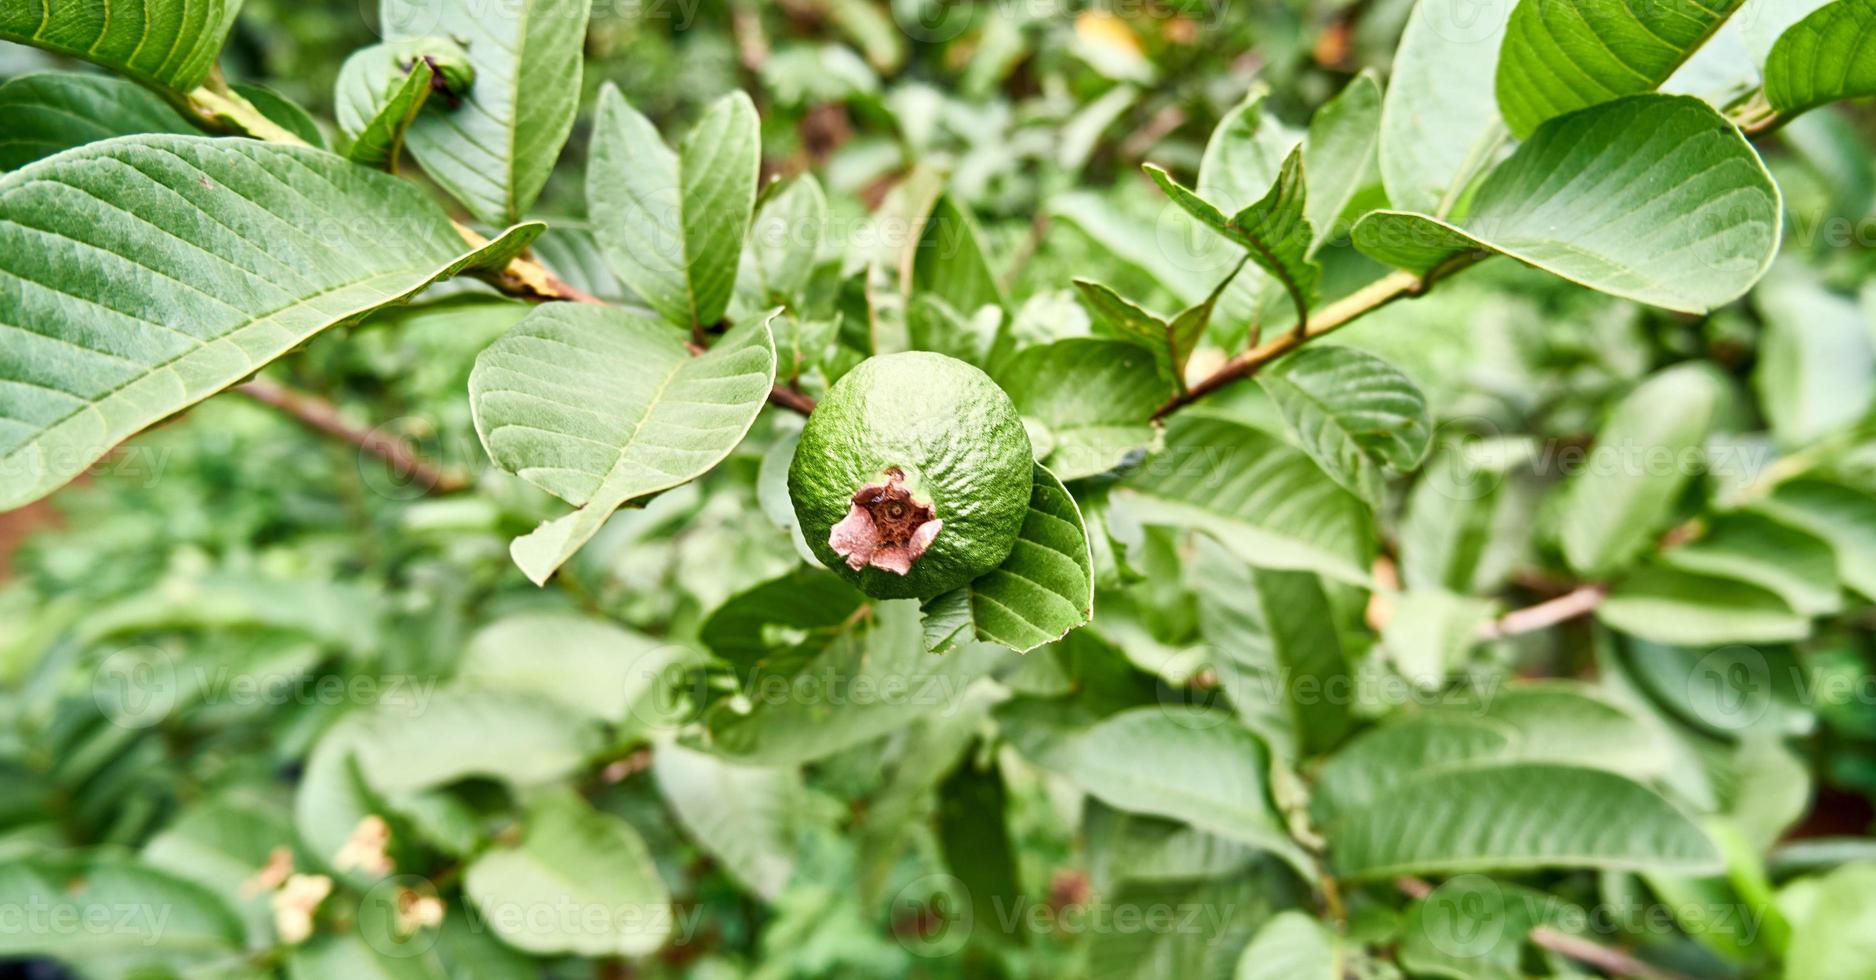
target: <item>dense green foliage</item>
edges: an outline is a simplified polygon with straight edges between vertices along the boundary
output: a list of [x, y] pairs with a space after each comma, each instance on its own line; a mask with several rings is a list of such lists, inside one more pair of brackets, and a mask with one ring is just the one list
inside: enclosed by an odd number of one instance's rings
[[[1258, 978], [1620, 976], [1876, 979], [1876, 162], [1876, 2], [1615, 0], [947, 3], [940, 0], [382, 0], [364, 10], [268, 0], [67, 0], [0, 6], [0, 111], [0, 896], [0, 965], [104, 977]], [[894, 470], [941, 521], [925, 566], [834, 571], [855, 491]]]

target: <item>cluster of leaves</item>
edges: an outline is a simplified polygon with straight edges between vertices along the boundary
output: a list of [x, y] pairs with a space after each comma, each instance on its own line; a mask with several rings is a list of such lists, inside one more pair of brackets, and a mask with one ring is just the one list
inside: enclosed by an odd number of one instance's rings
[[[0, 33], [58, 58], [0, 89], [0, 510], [55, 498], [67, 527], [27, 543], [0, 612], [0, 955], [54, 959], [87, 976], [736, 976], [1505, 977], [1664, 969], [1695, 976], [1867, 977], [1876, 900], [1870, 616], [1876, 595], [1876, 353], [1865, 227], [1876, 179], [1850, 98], [1876, 95], [1876, 5], [1864, 0], [1307, 4], [1156, 3], [1062, 9], [867, 0], [645, 4], [383, 0], [375, 44], [348, 54], [329, 94], [230, 84], [240, 5], [222, 0], [123, 0], [0, 8]], [[1038, 475], [1019, 543], [1001, 568], [931, 603], [869, 601], [815, 564], [786, 497], [800, 411], [865, 357], [919, 348], [978, 364], [1008, 391], [1030, 429]]]

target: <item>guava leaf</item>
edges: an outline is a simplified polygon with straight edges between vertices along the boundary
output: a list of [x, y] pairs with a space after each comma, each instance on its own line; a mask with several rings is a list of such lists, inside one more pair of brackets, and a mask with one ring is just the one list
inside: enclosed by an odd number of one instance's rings
[[1865, 313], [1854, 298], [1834, 292], [1803, 266], [1781, 262], [1750, 297], [1763, 322], [1752, 379], [1763, 411], [1781, 445], [1796, 449], [1862, 421], [1876, 402], [1876, 338], [1865, 323]]
[[930, 212], [925, 218], [911, 262], [909, 280], [906, 284], [908, 295], [932, 294], [943, 300], [962, 315], [968, 317], [984, 306], [1002, 307], [1005, 303], [1000, 285], [989, 264], [982, 240], [982, 234], [969, 212], [956, 202], [948, 192], [938, 196]]
[[198, 134], [198, 130], [162, 97], [134, 81], [109, 76], [46, 71], [17, 77], [0, 86], [0, 171], [15, 169], [65, 150], [115, 137], [149, 133]]
[[1427, 456], [1433, 427], [1424, 395], [1402, 371], [1375, 355], [1343, 346], [1310, 346], [1296, 352], [1256, 375], [1256, 380], [1276, 404], [1295, 440], [1333, 479], [1378, 510], [1384, 501], [1383, 466], [1398, 472], [1410, 472]]
[[1747, 511], [1717, 515], [1697, 540], [1660, 552], [1660, 561], [1683, 571], [1735, 579], [1775, 593], [1793, 609], [1808, 616], [1837, 613], [1843, 602], [1832, 546], [1816, 535], [1776, 519]]
[[810, 172], [792, 179], [786, 187], [769, 197], [756, 212], [750, 231], [749, 264], [743, 274], [755, 278], [759, 305], [776, 304], [795, 305], [808, 285], [817, 261], [825, 232], [828, 202], [820, 184]]
[[[340, 128], [353, 141], [345, 155], [357, 164], [396, 171], [407, 132], [429, 99], [435, 72], [429, 63], [420, 59], [413, 62], [407, 73], [393, 63], [389, 45], [382, 44], [365, 48], [351, 55], [342, 67], [336, 87], [335, 111]], [[403, 79], [391, 90], [391, 82], [401, 74]]]
[[[642, 837], [626, 820], [594, 808], [569, 789], [544, 793], [529, 804], [521, 842], [515, 847], [495, 847], [479, 855], [464, 871], [464, 892], [498, 936], [511, 946], [536, 955], [641, 956], [665, 944], [673, 925], [669, 893]], [[503, 914], [506, 909], [580, 909], [578, 916]]]
[[0, 7], [0, 39], [37, 46], [96, 63], [164, 89], [186, 91], [201, 83], [215, 64], [240, 7], [238, 0], [119, 0], [113, 3], [62, 2], [48, 3], [11, 2]]
[[945, 656], [933, 656], [922, 639], [918, 604], [911, 600], [875, 601], [870, 612], [826, 643], [817, 655], [806, 659], [791, 657], [737, 671], [749, 708], [721, 702], [705, 715], [709, 752], [747, 765], [796, 765], [821, 759], [905, 728], [928, 716], [955, 717], [964, 707], [971, 684], [1008, 660], [1007, 652], [985, 643], [960, 643]]
[[1312, 116], [1303, 144], [1303, 161], [1308, 177], [1306, 216], [1313, 233], [1310, 248], [1311, 255], [1334, 234], [1339, 220], [1371, 172], [1379, 142], [1382, 88], [1375, 71], [1366, 68]]
[[1768, 54], [1764, 68], [1766, 98], [1780, 113], [1795, 114], [1833, 101], [1876, 94], [1876, 0], [1837, 0], [1810, 13], [1779, 36]]
[[1843, 583], [1866, 597], [1876, 598], [1876, 495], [1857, 488], [1820, 479], [1804, 478], [1780, 483], [1768, 497], [1753, 508], [1827, 541], [1834, 552], [1838, 576]]
[[[59, 488], [125, 438], [238, 382], [328, 327], [355, 319], [469, 268], [502, 266], [540, 233], [541, 225], [517, 226], [479, 250], [467, 251], [446, 215], [416, 187], [308, 148], [199, 137], [156, 135], [115, 139], [41, 161], [0, 178], [0, 375], [0, 511], [17, 507]], [[130, 210], [116, 203], [133, 191], [163, 205]]]
[[1123, 298], [1105, 284], [1077, 278], [1074, 282], [1087, 306], [1117, 333], [1151, 352], [1162, 379], [1180, 394], [1187, 390], [1185, 375], [1190, 356], [1209, 325], [1220, 298], [1238, 273], [1234, 271], [1200, 303], [1182, 312], [1169, 322]]
[[1053, 472], [1037, 464], [1029, 509], [1012, 552], [1002, 565], [961, 588], [930, 600], [925, 607], [924, 646], [939, 653], [971, 639], [1002, 645], [1022, 654], [1056, 640], [1091, 621], [1093, 606], [1093, 562], [1086, 529], [1076, 502]]
[[679, 151], [670, 150], [653, 124], [609, 84], [601, 92], [587, 190], [593, 231], [613, 272], [667, 320], [688, 330], [713, 326], [722, 319], [732, 294], [755, 201], [760, 151], [759, 122], [749, 97], [737, 91], [717, 101], [686, 136]]
[[1514, 7], [1509, 3], [1481, 5], [1470, 0], [1422, 0], [1414, 5], [1397, 50], [1383, 100], [1379, 144], [1380, 165], [1387, 196], [1393, 207], [1439, 216], [1449, 213], [1463, 186], [1494, 161], [1506, 137], [1494, 93], [1494, 82], [1505, 25]]
[[1297, 311], [1299, 322], [1306, 321], [1322, 270], [1308, 255], [1316, 238], [1305, 212], [1305, 189], [1302, 149], [1298, 146], [1285, 159], [1274, 182], [1265, 195], [1228, 218], [1216, 206], [1181, 185], [1162, 169], [1148, 165], [1147, 172], [1172, 200], [1200, 222], [1245, 249], [1251, 261], [1257, 264], [1283, 285]]
[[1520, 0], [1511, 16], [1499, 57], [1495, 87], [1499, 106], [1513, 133], [1524, 138], [1546, 120], [1595, 104], [1656, 89], [1718, 30], [1745, 0], [1724, 0], [1705, 4], [1691, 0], [1674, 0], [1637, 4], [1622, 0]]
[[1463, 222], [1456, 224], [1422, 214], [1383, 210], [1370, 213], [1354, 229], [1356, 247], [1382, 261], [1420, 274], [1469, 251], [1502, 254], [1600, 291], [1673, 310], [1700, 313], [1739, 297], [1761, 277], [1776, 253], [1780, 230], [1780, 196], [1761, 160], [1737, 129], [1703, 102], [1687, 96], [1638, 95], [1584, 109], [1544, 124], [1482, 183]]
[[807, 808], [800, 771], [792, 768], [740, 765], [672, 742], [656, 747], [651, 773], [674, 816], [704, 850], [719, 860], [722, 870], [764, 900], [773, 902], [793, 877], [797, 856], [793, 824]]
[[65, 927], [11, 928], [0, 934], [0, 957], [55, 958], [93, 976], [126, 976], [153, 973], [184, 974], [241, 956], [244, 948], [243, 924], [214, 891], [131, 858], [100, 855], [89, 859], [42, 856], [0, 864], [0, 902], [12, 908], [32, 909], [48, 923], [71, 923]]
[[1236, 213], [1261, 199], [1277, 179], [1286, 158], [1295, 151], [1303, 137], [1264, 112], [1265, 91], [1259, 86], [1222, 118], [1209, 137], [1201, 160], [1196, 190], [1198, 197], [1211, 203], [1222, 213]]
[[1721, 403], [1720, 382], [1702, 366], [1692, 365], [1664, 370], [1635, 389], [1609, 412], [1583, 465], [1561, 492], [1560, 536], [1564, 554], [1572, 569], [1592, 578], [1608, 575], [1646, 548], [1671, 518], [1676, 498], [1697, 473], [1698, 457]]
[[1730, 577], [1686, 571], [1673, 566], [1651, 562], [1631, 572], [1617, 582], [1595, 612], [1599, 621], [1614, 630], [1654, 642], [1680, 646], [1715, 646], [1732, 643], [1776, 643], [1800, 641], [1810, 634], [1810, 617], [1792, 608], [1779, 594], [1755, 584]]
[[1346, 955], [1334, 933], [1306, 913], [1290, 910], [1278, 914], [1263, 925], [1239, 958], [1233, 980], [1341, 980], [1345, 975]]
[[1373, 544], [1368, 508], [1324, 474], [1311, 458], [1274, 435], [1243, 423], [1215, 417], [1179, 414], [1168, 422], [1164, 448], [1123, 479], [1117, 488], [1114, 500], [1139, 522], [1205, 531], [1245, 560], [1261, 567], [1313, 571], [1350, 583], [1367, 584]]
[[1382, 648], [1388, 660], [1402, 676], [1423, 689], [1438, 690], [1451, 672], [1462, 665], [1468, 653], [1479, 641], [1480, 628], [1492, 620], [1497, 605], [1493, 601], [1436, 590], [1397, 593], [1388, 598], [1394, 611], [1382, 629]]
[[1116, 809], [1182, 821], [1207, 832], [1272, 853], [1311, 878], [1314, 862], [1290, 836], [1269, 801], [1269, 753], [1262, 743], [1228, 714], [1179, 706], [1133, 708], [1117, 713], [1073, 736], [1040, 764], [1059, 771], [1091, 795]]
[[440, 98], [412, 124], [405, 140], [409, 150], [429, 175], [480, 220], [494, 225], [509, 222], [526, 213], [540, 194], [569, 135], [579, 106], [589, 5], [548, 0], [517, 0], [491, 5], [474, 0], [384, 0], [380, 5], [381, 34], [388, 43], [444, 35], [460, 42], [476, 72], [474, 83], [453, 108]]
[[1231, 703], [1246, 726], [1263, 738], [1279, 758], [1292, 760], [1334, 747], [1350, 728], [1349, 705], [1342, 699], [1320, 697], [1320, 693], [1351, 682], [1350, 668], [1325, 591], [1317, 577], [1308, 573], [1256, 568], [1208, 538], [1200, 538], [1192, 560], [1197, 579], [1197, 607], [1200, 630], [1213, 655], [1211, 666]]
[[459, 689], [540, 695], [583, 715], [618, 725], [659, 720], [634, 716], [655, 710], [657, 699], [678, 681], [683, 661], [692, 654], [687, 648], [623, 628], [610, 620], [564, 611], [533, 611], [510, 614], [486, 625], [471, 636], [452, 680]]
[[1130, 342], [1089, 338], [1072, 338], [1023, 349], [998, 372], [998, 382], [1010, 395], [1022, 417], [1045, 426], [1054, 444], [1040, 459], [1060, 480], [1076, 480], [1115, 469], [1131, 454], [1152, 445], [1158, 433], [1151, 419], [1174, 391], [1154, 368], [1152, 355]]
[[1596, 769], [1535, 762], [1485, 762], [1416, 773], [1362, 806], [1341, 812], [1322, 829], [1330, 844], [1331, 862], [1339, 875], [1358, 880], [1384, 880], [1404, 875], [1442, 875], [1505, 870], [1590, 867], [1617, 870], [1671, 870], [1695, 873], [1718, 872], [1723, 866], [1718, 850], [1694, 821], [1655, 792], [1620, 775]]
[[470, 381], [471, 408], [482, 443], [495, 464], [579, 508], [514, 541], [510, 553], [529, 578], [540, 585], [586, 543], [618, 508], [688, 482], [713, 468], [741, 442], [765, 402], [775, 375], [775, 352], [766, 317], [734, 328], [706, 353], [692, 357], [680, 333], [667, 324], [620, 308], [558, 304], [539, 307], [478, 356]]

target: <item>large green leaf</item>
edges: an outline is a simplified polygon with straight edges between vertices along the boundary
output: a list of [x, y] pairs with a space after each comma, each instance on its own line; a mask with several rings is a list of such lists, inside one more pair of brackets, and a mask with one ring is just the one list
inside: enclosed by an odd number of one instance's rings
[[1779, 520], [1806, 531], [1828, 542], [1834, 553], [1838, 577], [1843, 583], [1864, 596], [1876, 598], [1876, 496], [1858, 489], [1824, 480], [1805, 478], [1782, 483], [1755, 508]]
[[544, 793], [529, 806], [523, 839], [515, 847], [498, 847], [480, 855], [464, 872], [464, 891], [493, 930], [509, 945], [536, 955], [639, 956], [657, 949], [668, 939], [674, 927], [670, 895], [642, 838], [631, 824], [617, 816], [595, 810], [571, 790]]
[[792, 768], [743, 766], [677, 744], [664, 744], [655, 749], [652, 771], [660, 792], [678, 820], [703, 849], [718, 859], [724, 871], [764, 900], [774, 901], [795, 873], [796, 853], [792, 824], [806, 808], [800, 773]]
[[1671, 76], [1740, 6], [1744, 0], [1721, 0], [1707, 5], [1693, 0], [1668, 0], [1639, 4], [1623, 0], [1521, 0], [1511, 16], [1497, 66], [1496, 94], [1503, 115], [1513, 132], [1523, 138], [1544, 121], [1572, 111], [1631, 94], [1653, 91]]
[[1753, 380], [1764, 413], [1780, 443], [1793, 448], [1803, 446], [1863, 419], [1876, 401], [1876, 337], [1865, 324], [1865, 314], [1855, 299], [1830, 290], [1808, 269], [1795, 263], [1781, 262], [1753, 293], [1752, 300], [1765, 325], [1759, 339]]
[[613, 272], [667, 320], [687, 329], [712, 327], [722, 319], [736, 281], [745, 235], [752, 219], [760, 160], [759, 124], [753, 104], [740, 91], [718, 100], [686, 136], [678, 152], [669, 149], [650, 120], [633, 108], [610, 84], [601, 91], [592, 155], [587, 177], [587, 196], [595, 235]]
[[1837, 0], [1810, 13], [1779, 36], [1768, 54], [1764, 68], [1766, 98], [1778, 111], [1793, 114], [1833, 101], [1876, 94], [1876, 3], [1871, 0]]
[[266, 945], [273, 937], [272, 917], [266, 896], [244, 888], [268, 861], [275, 849], [292, 840], [290, 817], [285, 808], [255, 796], [230, 794], [206, 799], [189, 806], [142, 848], [138, 859], [147, 866], [196, 883], [226, 898], [245, 923], [250, 945]]
[[1294, 759], [1333, 747], [1347, 732], [1350, 719], [1347, 692], [1352, 676], [1328, 600], [1318, 579], [1309, 573], [1258, 569], [1208, 539], [1201, 539], [1195, 555], [1199, 623], [1212, 655], [1211, 664], [1240, 719], [1267, 742], [1280, 758]]
[[1282, 284], [1297, 311], [1299, 323], [1305, 321], [1316, 294], [1321, 268], [1308, 256], [1317, 238], [1305, 211], [1306, 186], [1301, 146], [1288, 154], [1268, 192], [1228, 217], [1218, 206], [1177, 182], [1162, 169], [1148, 165], [1147, 172], [1174, 202], [1206, 226], [1243, 248], [1251, 260]]
[[1422, 273], [1468, 252], [1502, 254], [1600, 291], [1674, 310], [1701, 313], [1741, 296], [1767, 269], [1779, 241], [1780, 197], [1758, 155], [1734, 126], [1701, 101], [1687, 96], [1637, 95], [1581, 110], [1545, 123], [1480, 185], [1464, 220], [1456, 224], [1423, 214], [1384, 210], [1371, 213], [1354, 228], [1355, 245], [1378, 260]]
[[726, 334], [709, 352], [693, 358], [679, 333], [667, 324], [617, 308], [560, 304], [540, 307], [479, 355], [470, 380], [471, 406], [483, 445], [496, 464], [579, 508], [515, 541], [510, 553], [533, 581], [541, 584], [585, 544], [619, 507], [686, 483], [711, 469], [744, 439], [774, 382], [775, 352], [766, 320], [747, 323]]
[[343, 64], [335, 91], [335, 113], [341, 130], [353, 141], [345, 155], [356, 163], [396, 171], [408, 130], [428, 101], [436, 74], [429, 62], [420, 59], [412, 61], [407, 72], [394, 61], [392, 45], [380, 44], [357, 51]]
[[175, 92], [187, 90], [202, 82], [215, 63], [239, 9], [239, 0], [121, 0], [115, 3], [49, 0], [43, 3], [11, 2], [0, 7], [0, 39], [30, 44], [90, 61]]
[[1394, 207], [1440, 216], [1449, 214], [1463, 187], [1494, 161], [1506, 137], [1492, 89], [1505, 23], [1513, 8], [1509, 2], [1483, 5], [1467, 0], [1420, 0], [1413, 8], [1401, 38], [1382, 105], [1379, 157], [1387, 197]]
[[1042, 762], [1061, 771], [1091, 795], [1120, 810], [1183, 821], [1215, 835], [1267, 850], [1306, 873], [1312, 862], [1288, 834], [1269, 800], [1267, 751], [1257, 738], [1228, 715], [1180, 706], [1160, 706], [1125, 710], [1076, 735]]
[[127, 79], [73, 73], [51, 72], [19, 76], [0, 86], [0, 142], [0, 171], [15, 169], [65, 150], [114, 137], [147, 133], [192, 134], [198, 132], [169, 102], [145, 87]]
[[586, 716], [617, 724], [657, 721], [657, 717], [639, 717], [655, 711], [658, 699], [679, 679], [686, 648], [633, 632], [605, 619], [562, 611], [537, 611], [512, 614], [484, 626], [471, 637], [453, 680], [459, 688], [539, 694]]
[[1224, 280], [1200, 303], [1168, 321], [1123, 298], [1103, 284], [1083, 279], [1075, 279], [1075, 285], [1092, 313], [1120, 336], [1146, 348], [1153, 356], [1162, 378], [1170, 386], [1182, 393], [1187, 389], [1185, 377], [1189, 358], [1208, 327], [1221, 296], [1241, 271], [1241, 266]]
[[1383, 466], [1398, 472], [1412, 471], [1427, 456], [1433, 426], [1423, 393], [1402, 371], [1377, 356], [1351, 348], [1334, 345], [1305, 347], [1255, 376], [1258, 383], [1275, 402], [1297, 442], [1329, 476], [1379, 510], [1384, 498]]
[[1559, 867], [1583, 867], [1711, 872], [1721, 870], [1721, 854], [1693, 820], [1651, 790], [1621, 776], [1602, 770], [1544, 763], [1485, 763], [1422, 773], [1407, 779], [1366, 805], [1341, 813], [1324, 830], [1338, 874], [1357, 879]]
[[923, 223], [909, 267], [909, 280], [903, 284], [909, 295], [932, 294], [943, 300], [962, 315], [968, 317], [985, 305], [1003, 306], [1001, 288], [989, 265], [981, 233], [971, 215], [948, 193], [939, 195]]
[[[501, 265], [530, 242], [541, 226], [519, 226], [482, 249], [469, 253], [445, 214], [416, 187], [308, 148], [183, 136], [143, 136], [111, 140], [34, 164], [0, 179], [0, 511], [18, 506], [55, 490], [125, 438], [239, 381], [329, 327], [361, 317], [470, 267]], [[133, 198], [145, 202], [134, 210], [121, 203]]]
[[589, 5], [548, 0], [517, 0], [491, 5], [474, 0], [383, 0], [379, 7], [382, 35], [388, 43], [442, 35], [460, 41], [477, 73], [472, 88], [453, 106], [440, 97], [415, 121], [407, 135], [407, 147], [426, 172], [481, 221], [501, 225], [525, 214], [542, 191], [573, 125], [581, 94], [581, 75]]
[[1011, 553], [998, 568], [972, 581], [969, 585], [931, 600], [925, 609], [924, 636], [927, 647], [942, 652], [960, 641], [975, 640], [999, 644], [1021, 653], [1054, 641], [1089, 622], [1093, 614], [1094, 587], [1092, 558], [1087, 531], [1075, 500], [1049, 469], [1036, 465], [1029, 509]]
[[727, 702], [715, 706], [706, 719], [711, 751], [743, 764], [790, 765], [813, 761], [908, 726], [920, 718], [933, 715], [953, 716], [964, 707], [971, 684], [1008, 659], [1007, 651], [987, 644], [963, 643], [943, 656], [931, 655], [923, 639], [917, 602], [906, 600], [874, 603], [870, 615], [833, 639], [818, 656], [805, 662], [795, 660], [746, 672], [741, 678], [745, 703]]
[[1307, 219], [1313, 231], [1311, 253], [1322, 246], [1336, 231], [1337, 222], [1373, 171], [1378, 146], [1383, 95], [1380, 82], [1373, 70], [1365, 70], [1349, 82], [1338, 95], [1318, 109], [1310, 121], [1303, 145], [1303, 159], [1308, 176]]
[[1776, 593], [1791, 608], [1807, 616], [1834, 614], [1841, 606], [1841, 589], [1831, 545], [1813, 534], [1773, 518], [1750, 512], [1735, 512], [1718, 516], [1697, 540], [1662, 552], [1661, 561], [1684, 571], [1736, 579]]
[[1792, 608], [1780, 595], [1758, 585], [1728, 577], [1691, 572], [1656, 563], [1643, 566], [1623, 577], [1597, 609], [1598, 620], [1618, 631], [1660, 643], [1690, 646], [1710, 646], [1728, 643], [1762, 643], [1795, 642], [1810, 635], [1810, 617]]
[[1698, 473], [1703, 462], [1700, 452], [1723, 396], [1719, 380], [1702, 365], [1689, 365], [1665, 370], [1642, 384], [1615, 406], [1597, 432], [1595, 445], [1565, 489], [1559, 513], [1563, 551], [1572, 568], [1587, 576], [1607, 575], [1645, 549], [1671, 517], [1678, 495]]
[[1367, 507], [1327, 477], [1308, 456], [1267, 432], [1242, 423], [1214, 417], [1181, 414], [1168, 423], [1165, 448], [1122, 481], [1114, 499], [1142, 522], [1204, 530], [1246, 560], [1260, 567], [1316, 571], [1341, 581], [1366, 584], [1373, 543]]
[[1519, 736], [1511, 726], [1483, 718], [1449, 713], [1410, 715], [1368, 730], [1329, 757], [1317, 776], [1310, 807], [1320, 822], [1329, 822], [1338, 814], [1357, 811], [1386, 796], [1399, 785], [1425, 771], [1509, 755]]
[[1383, 652], [1399, 673], [1422, 688], [1436, 689], [1443, 685], [1450, 673], [1463, 665], [1468, 654], [1478, 642], [1482, 628], [1491, 622], [1497, 605], [1492, 601], [1435, 589], [1401, 593], [1388, 597], [1393, 610], [1382, 630]]
[[1062, 480], [1075, 480], [1108, 472], [1156, 440], [1157, 431], [1151, 419], [1172, 394], [1149, 352], [1130, 342], [1089, 338], [1072, 338], [1025, 348], [996, 373], [998, 382], [1011, 396], [1025, 421], [1043, 429], [1046, 452], [1038, 449], [1039, 460]]
[[1345, 975], [1345, 954], [1336, 935], [1308, 914], [1292, 910], [1275, 916], [1261, 928], [1239, 958], [1232, 980], [1341, 980]]
[[0, 865], [0, 902], [19, 922], [0, 932], [0, 957], [48, 957], [71, 965], [87, 976], [190, 975], [192, 966], [199, 969], [240, 956], [244, 946], [242, 924], [215, 893], [202, 886], [130, 859], [102, 857], [90, 860], [37, 859]]
[[763, 665], [773, 656], [793, 650], [804, 644], [814, 645], [844, 625], [868, 599], [850, 584], [819, 567], [803, 567], [734, 595], [712, 612], [699, 629], [699, 640], [715, 655], [743, 670]]

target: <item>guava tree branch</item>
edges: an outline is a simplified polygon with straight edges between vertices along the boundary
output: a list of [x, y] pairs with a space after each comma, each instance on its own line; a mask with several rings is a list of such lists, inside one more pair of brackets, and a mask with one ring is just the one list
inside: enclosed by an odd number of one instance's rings
[[1308, 342], [1327, 334], [1397, 300], [1420, 295], [1439, 279], [1484, 257], [1468, 255], [1424, 276], [1399, 270], [1315, 311], [1303, 332], [1290, 331], [1234, 357], [1211, 374], [1162, 405], [1153, 418], [1160, 419], [1228, 385], [1252, 376], [1264, 366]]
[[1593, 613], [1607, 597], [1607, 587], [1600, 585], [1592, 584], [1579, 587], [1563, 595], [1508, 613], [1485, 625], [1480, 631], [1480, 638], [1485, 641], [1545, 630], [1571, 620]]
[[345, 420], [335, 405], [319, 397], [292, 389], [265, 378], [257, 378], [232, 389], [252, 399], [280, 410], [313, 430], [351, 444], [389, 464], [399, 476], [406, 476], [429, 492], [440, 494], [461, 491], [473, 482], [464, 475], [444, 471], [426, 462], [416, 448], [402, 440], [378, 430], [362, 428]]

